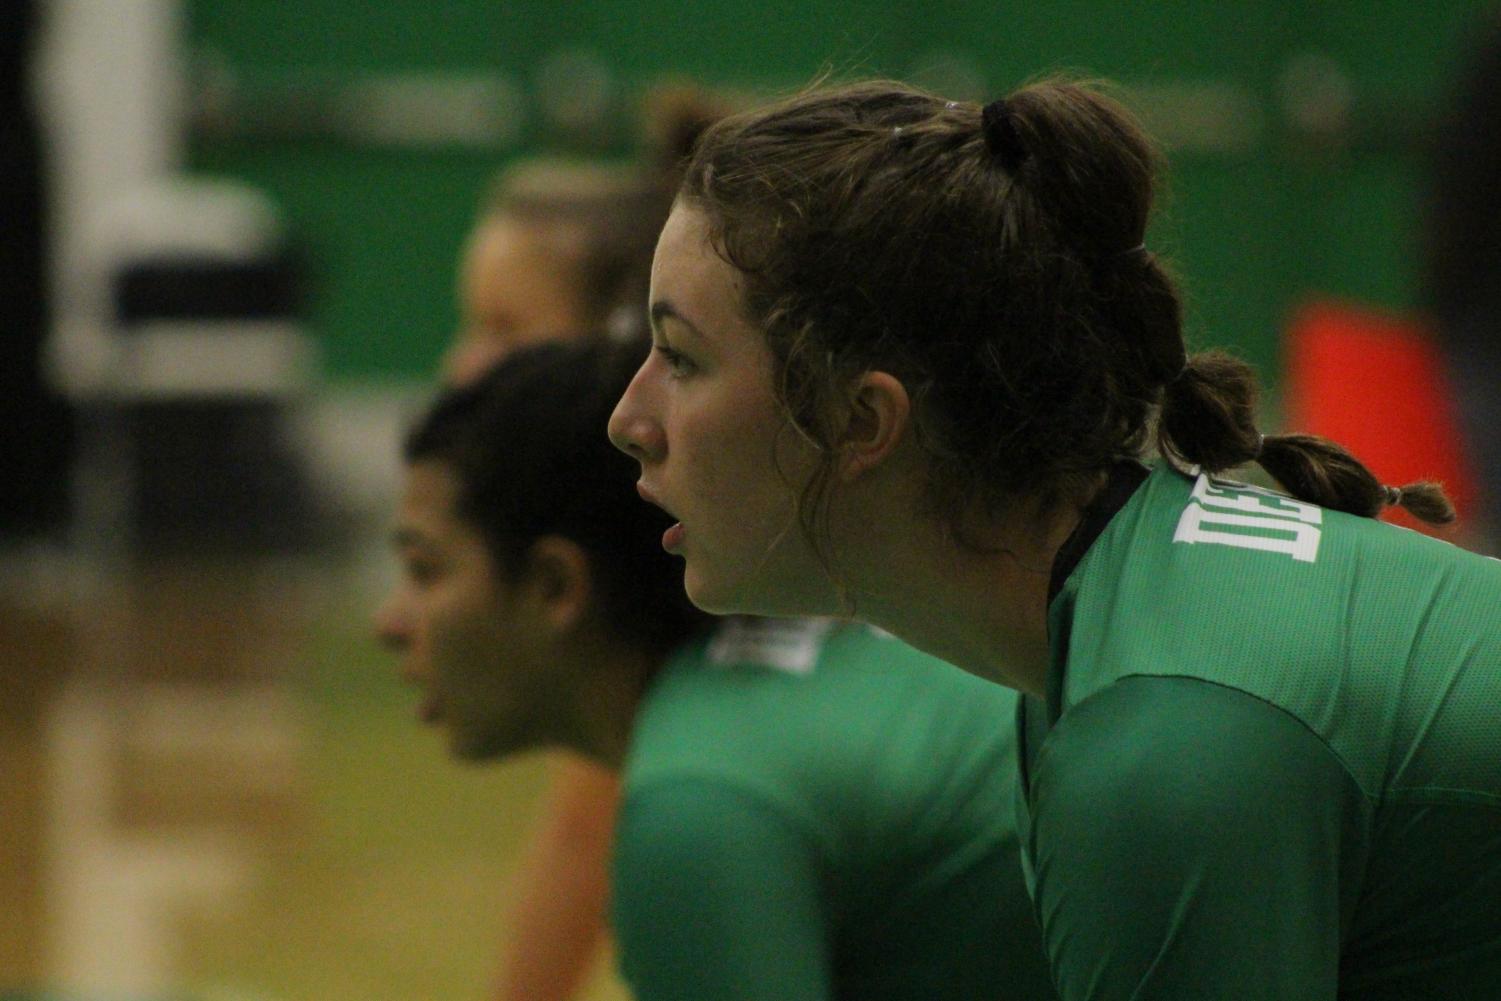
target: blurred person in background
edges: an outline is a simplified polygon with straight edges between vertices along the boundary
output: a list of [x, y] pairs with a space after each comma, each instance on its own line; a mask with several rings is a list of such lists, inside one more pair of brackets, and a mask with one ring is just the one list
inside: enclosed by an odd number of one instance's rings
[[[645, 101], [644, 156], [639, 164], [615, 164], [539, 157], [515, 163], [498, 176], [463, 247], [458, 272], [459, 329], [443, 358], [442, 375], [450, 385], [468, 385], [515, 348], [550, 341], [602, 336], [647, 347], [646, 300], [652, 252], [678, 182], [678, 169], [701, 130], [729, 109], [716, 97], [689, 85], [654, 88]], [[616, 773], [587, 758], [562, 751], [551, 764], [548, 788], [516, 871], [516, 901], [494, 995], [498, 1001], [562, 1001], [573, 996], [607, 945], [608, 864], [619, 794]]]
[[454, 385], [470, 381], [508, 351], [525, 344], [603, 334], [618, 340], [647, 341], [646, 303], [652, 254], [679, 180], [680, 167], [701, 131], [731, 109], [726, 101], [689, 85], [663, 85], [651, 91], [645, 100], [643, 154], [641, 163], [623, 164], [541, 157], [520, 161], [502, 172], [493, 185], [460, 254], [458, 286], [460, 328], [443, 359], [443, 376]]
[[640, 262], [649, 257], [665, 208], [653, 177], [632, 167], [540, 157], [515, 164], [498, 177], [466, 241], [459, 264], [460, 328], [443, 359], [443, 376], [453, 385], [473, 381], [500, 357], [518, 346], [614, 331], [622, 338], [644, 338], [644, 321], [633, 314], [646, 295]]
[[640, 361], [639, 347], [589, 338], [512, 351], [477, 381], [442, 395], [406, 438], [404, 486], [394, 536], [404, 576], [375, 616], [380, 639], [401, 657], [401, 673], [423, 690], [422, 718], [446, 728], [452, 754], [466, 760], [492, 760], [537, 747], [564, 747], [624, 776], [613, 864], [612, 914], [626, 980], [638, 1000], [1033, 999], [1052, 997], [1011, 824], [1015, 763], [1010, 727], [996, 723], [1015, 711], [1015, 694], [964, 674], [863, 626], [826, 620], [725, 620], [712, 627], [685, 601], [679, 564], [661, 545], [669, 520], [636, 496], [635, 463], [612, 448], [601, 429]]
[[32, 538], [62, 529], [67, 513], [73, 431], [71, 412], [45, 379], [43, 348], [49, 321], [45, 267], [48, 258], [46, 186], [41, 140], [29, 90], [33, 49], [38, 23], [37, 4], [19, 0], [0, 9], [0, 198], [5, 202], [3, 234], [0, 243], [0, 375], [0, 540]]
[[1425, 217], [1424, 293], [1441, 344], [1449, 358], [1449, 370], [1471, 458], [1479, 479], [1480, 505], [1474, 515], [1483, 547], [1499, 553], [1496, 534], [1501, 516], [1501, 212], [1496, 197], [1501, 178], [1501, 10], [1490, 10], [1478, 26], [1475, 44], [1437, 132]]

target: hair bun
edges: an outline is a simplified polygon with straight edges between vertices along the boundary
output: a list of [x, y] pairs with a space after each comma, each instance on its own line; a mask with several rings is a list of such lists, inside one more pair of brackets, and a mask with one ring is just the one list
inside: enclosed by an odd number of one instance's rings
[[1013, 111], [1006, 99], [1002, 98], [984, 106], [982, 110], [982, 129], [987, 148], [1008, 172], [1015, 172], [1028, 157], [1029, 153], [1016, 127]]

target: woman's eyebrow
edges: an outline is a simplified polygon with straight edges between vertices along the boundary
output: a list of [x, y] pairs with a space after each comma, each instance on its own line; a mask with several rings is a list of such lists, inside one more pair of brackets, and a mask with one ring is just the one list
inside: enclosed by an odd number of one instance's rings
[[405, 526], [400, 526], [392, 530], [390, 537], [390, 542], [393, 548], [397, 549], [418, 548], [424, 546], [427, 541], [425, 536], [419, 531], [413, 528]]
[[659, 300], [652, 303], [650, 309], [651, 324], [654, 330], [659, 330], [662, 322], [670, 317], [699, 337], [704, 337], [702, 330], [678, 310], [669, 300]]

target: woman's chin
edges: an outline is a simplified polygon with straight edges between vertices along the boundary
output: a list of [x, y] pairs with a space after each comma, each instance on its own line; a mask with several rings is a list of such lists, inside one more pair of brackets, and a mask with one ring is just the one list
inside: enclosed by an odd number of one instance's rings
[[769, 586], [752, 586], [747, 582], [741, 581], [732, 586], [730, 582], [695, 573], [691, 565], [685, 570], [684, 585], [687, 597], [700, 610], [715, 615], [752, 615], [768, 617], [797, 617], [807, 615], [826, 614], [805, 601], [794, 588], [777, 588]]
[[731, 614], [737, 610], [725, 606], [722, 596], [716, 594], [713, 588], [706, 586], [705, 582], [689, 568], [684, 573], [684, 587], [687, 598], [696, 607], [705, 612], [716, 615]]
[[746, 595], [742, 594], [743, 589], [728, 586], [723, 577], [704, 573], [690, 561], [685, 564], [684, 577], [684, 588], [689, 601], [702, 611], [716, 615], [743, 614], [758, 614], [747, 606]]
[[513, 736], [498, 732], [492, 728], [479, 729], [451, 723], [449, 731], [449, 754], [456, 760], [474, 762], [503, 758], [528, 748], [524, 743]]

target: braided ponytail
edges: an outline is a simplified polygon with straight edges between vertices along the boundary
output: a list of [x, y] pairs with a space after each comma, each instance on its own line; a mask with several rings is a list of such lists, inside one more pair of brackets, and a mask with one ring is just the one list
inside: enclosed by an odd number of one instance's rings
[[1226, 353], [1215, 351], [1192, 355], [1182, 375], [1165, 387], [1158, 432], [1159, 451], [1177, 464], [1195, 464], [1209, 472], [1217, 472], [1255, 461], [1293, 496], [1328, 508], [1373, 518], [1388, 506], [1399, 506], [1428, 524], [1448, 524], [1455, 519], [1455, 511], [1439, 484], [1423, 480], [1394, 488], [1382, 484], [1370, 470], [1341, 445], [1326, 438], [1305, 434], [1262, 436], [1255, 428], [1256, 380], [1250, 365]]
[[1365, 466], [1341, 445], [1322, 437], [1303, 433], [1268, 437], [1258, 463], [1292, 494], [1330, 508], [1368, 517], [1376, 517], [1386, 507], [1399, 506], [1423, 522], [1431, 524], [1449, 524], [1455, 520], [1455, 510], [1438, 483], [1419, 481], [1396, 487], [1384, 486]]

